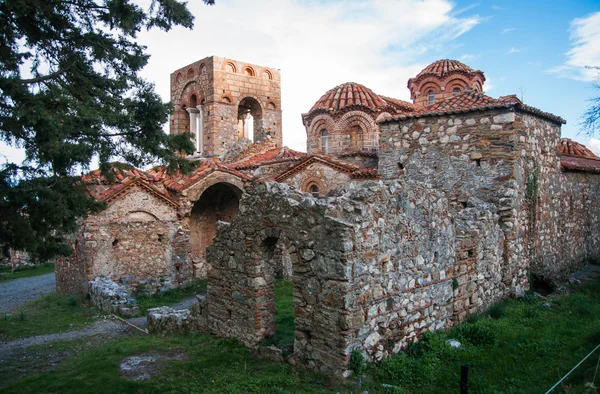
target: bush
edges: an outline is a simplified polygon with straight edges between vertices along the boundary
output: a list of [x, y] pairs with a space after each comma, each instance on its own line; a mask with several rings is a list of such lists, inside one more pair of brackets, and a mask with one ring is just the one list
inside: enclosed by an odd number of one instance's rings
[[457, 327], [455, 332], [458, 337], [476, 346], [485, 345], [490, 345], [495, 343], [496, 339], [495, 334], [490, 327], [484, 326], [480, 324], [471, 324], [465, 323]]
[[519, 298], [520, 301], [527, 304], [534, 304], [538, 302], [538, 300], [534, 295], [530, 294], [527, 294]]

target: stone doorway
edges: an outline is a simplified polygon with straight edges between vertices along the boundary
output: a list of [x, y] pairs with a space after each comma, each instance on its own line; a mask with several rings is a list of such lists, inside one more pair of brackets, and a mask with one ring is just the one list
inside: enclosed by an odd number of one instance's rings
[[229, 183], [221, 182], [213, 185], [207, 188], [193, 206], [190, 216], [190, 234], [191, 256], [192, 262], [194, 266], [194, 277], [206, 277], [208, 269], [206, 262], [206, 248], [211, 245], [216, 232], [217, 221], [230, 222], [236, 216], [239, 210], [239, 202], [242, 192], [239, 188]]

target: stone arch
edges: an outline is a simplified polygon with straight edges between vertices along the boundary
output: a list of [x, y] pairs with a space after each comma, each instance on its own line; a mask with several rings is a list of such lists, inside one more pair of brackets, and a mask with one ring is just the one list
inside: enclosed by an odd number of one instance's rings
[[194, 77], [194, 70], [191, 66], [187, 71], [187, 78], [189, 79]]
[[123, 220], [123, 221], [128, 222], [147, 222], [158, 221], [159, 219], [158, 217], [151, 213], [147, 211], [141, 210], [133, 210], [135, 211], [128, 212]]
[[235, 64], [233, 62], [229, 61], [227, 61], [224, 66], [225, 71], [232, 73], [236, 73], [237, 72], [237, 68]]
[[342, 134], [342, 150], [349, 151], [360, 151], [366, 149], [367, 146], [376, 146], [378, 141], [377, 125], [371, 117], [360, 111], [351, 111], [344, 115], [338, 122], [336, 126], [338, 132]]
[[458, 78], [454, 78], [446, 83], [445, 88], [445, 93], [449, 94], [453, 94], [453, 90], [456, 88], [459, 89], [460, 93], [464, 92], [464, 90], [468, 88], [468, 84], [462, 79]]
[[268, 100], [267, 103], [267, 109], [272, 110], [276, 110], [277, 108], [277, 106], [273, 100]]
[[224, 94], [222, 94], [220, 100], [221, 102], [226, 104], [230, 104], [234, 101], [233, 100], [230, 94], [226, 93]]
[[319, 196], [322, 196], [325, 191], [325, 188], [323, 184], [322, 180], [316, 177], [308, 177], [302, 184], [301, 189], [302, 191], [311, 194], [315, 198], [314, 191], [310, 188], [315, 185], [318, 189]]
[[[182, 102], [189, 103], [189, 100], [185, 101], [184, 99], [185, 97], [189, 98], [192, 94], [196, 94], [199, 99], [198, 102], [202, 101], [206, 95], [202, 87], [202, 85], [195, 81], [187, 81], [182, 88], [179, 97], [179, 102], [182, 103]], [[196, 85], [191, 88], [189, 87], [192, 85]]]
[[266, 79], [271, 80], [273, 79], [273, 75], [270, 70], [266, 69], [263, 72], [263, 77]]
[[201, 63], [199, 66], [199, 75], [205, 74], [207, 71], [205, 63]]
[[252, 95], [246, 95], [238, 102], [238, 134], [250, 139], [254, 142], [260, 142], [266, 138], [266, 134], [264, 128], [264, 111], [260, 101]]
[[244, 68], [244, 74], [247, 76], [255, 76], [256, 74], [254, 68], [248, 65], [245, 67]]
[[196, 277], [205, 277], [209, 268], [206, 263], [206, 248], [211, 244], [217, 228], [217, 221], [230, 222], [237, 215], [239, 208], [239, 201], [243, 192], [236, 186], [226, 182], [218, 182], [204, 188], [199, 198], [193, 205], [189, 215], [189, 225], [190, 255], [194, 268]]
[[178, 84], [181, 83], [182, 79], [182, 75], [180, 71], [179, 74], [178, 72], [175, 78], [175, 82]]
[[336, 328], [343, 317], [344, 297], [351, 273], [347, 264], [351, 226], [322, 214], [323, 207], [316, 204], [314, 199], [291, 189], [287, 185], [268, 183], [254, 185], [250, 193], [243, 198], [238, 216], [229, 224], [219, 228], [212, 244], [208, 249], [207, 256], [211, 269], [208, 286], [208, 305], [207, 318], [209, 328], [219, 336], [234, 337], [246, 345], [253, 346], [276, 332], [274, 308], [274, 267], [267, 247], [282, 239], [289, 245], [290, 259], [293, 266], [294, 310], [295, 321], [294, 352], [298, 357], [306, 359], [313, 367], [326, 369], [344, 369], [347, 362], [348, 343], [346, 337]]
[[225, 172], [216, 171], [212, 173], [196, 183], [187, 187], [183, 192], [187, 200], [193, 203], [199, 199], [206, 189], [215, 184], [220, 183], [226, 183], [231, 185], [236, 188], [241, 192], [244, 190], [244, 183], [239, 177]]
[[328, 114], [321, 114], [312, 119], [309, 127], [307, 127], [308, 151], [309, 154], [317, 151], [321, 151], [321, 132], [324, 128], [328, 133], [328, 153], [336, 152], [335, 143], [334, 144], [335, 138], [334, 134], [335, 130], [335, 122]]
[[425, 96], [427, 95], [429, 91], [433, 90], [436, 95], [439, 95], [442, 91], [441, 87], [437, 82], [429, 81], [420, 86], [420, 94], [421, 96]]

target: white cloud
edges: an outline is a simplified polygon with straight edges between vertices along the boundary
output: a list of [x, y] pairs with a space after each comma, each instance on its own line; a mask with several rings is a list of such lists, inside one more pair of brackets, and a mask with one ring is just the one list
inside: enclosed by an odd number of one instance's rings
[[588, 82], [600, 79], [600, 71], [588, 67], [600, 67], [600, 11], [581, 18], [574, 19], [570, 25], [570, 39], [572, 47], [566, 54], [567, 60], [564, 64], [551, 68], [549, 72], [557, 73], [560, 76]]
[[516, 28], [506, 28], [504, 29], [503, 29], [501, 33], [504, 34], [511, 32], [516, 30]]
[[476, 59], [478, 56], [471, 54], [464, 54], [459, 57], [459, 61], [466, 62]]
[[144, 72], [145, 77], [156, 83], [157, 90], [165, 100], [169, 99], [169, 76], [172, 71], [207, 56], [217, 55], [281, 69], [284, 143], [295, 149], [305, 150], [305, 131], [302, 125], [300, 115], [308, 110], [326, 91], [343, 82], [352, 81], [364, 84], [377, 93], [402, 99], [409, 99], [406, 81], [417, 73], [427, 64], [414, 59], [426, 58], [430, 61], [432, 52], [443, 50], [453, 40], [476, 26], [482, 19], [476, 15], [458, 17], [454, 12], [453, 3], [448, 0], [356, 0], [331, 3], [314, 0], [219, 0], [215, 6], [207, 7], [198, 2], [189, 2], [189, 7], [196, 17], [194, 31], [178, 28], [168, 33], [153, 31], [142, 34], [140, 38], [152, 56]]
[[600, 139], [590, 138], [585, 145], [592, 151], [595, 155], [600, 156]]
[[519, 53], [520, 51], [520, 50], [514, 47], [511, 47], [506, 53], [506, 54], [510, 54]]
[[491, 9], [492, 8], [494, 10], [501, 10], [502, 8], [500, 6], [496, 5], [492, 5]]

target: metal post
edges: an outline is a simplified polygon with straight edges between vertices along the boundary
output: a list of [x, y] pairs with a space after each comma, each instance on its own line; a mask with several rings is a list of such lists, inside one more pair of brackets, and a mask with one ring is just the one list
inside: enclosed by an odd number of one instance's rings
[[466, 364], [462, 364], [461, 367], [461, 371], [460, 390], [460, 394], [468, 394], [468, 372], [469, 366]]

